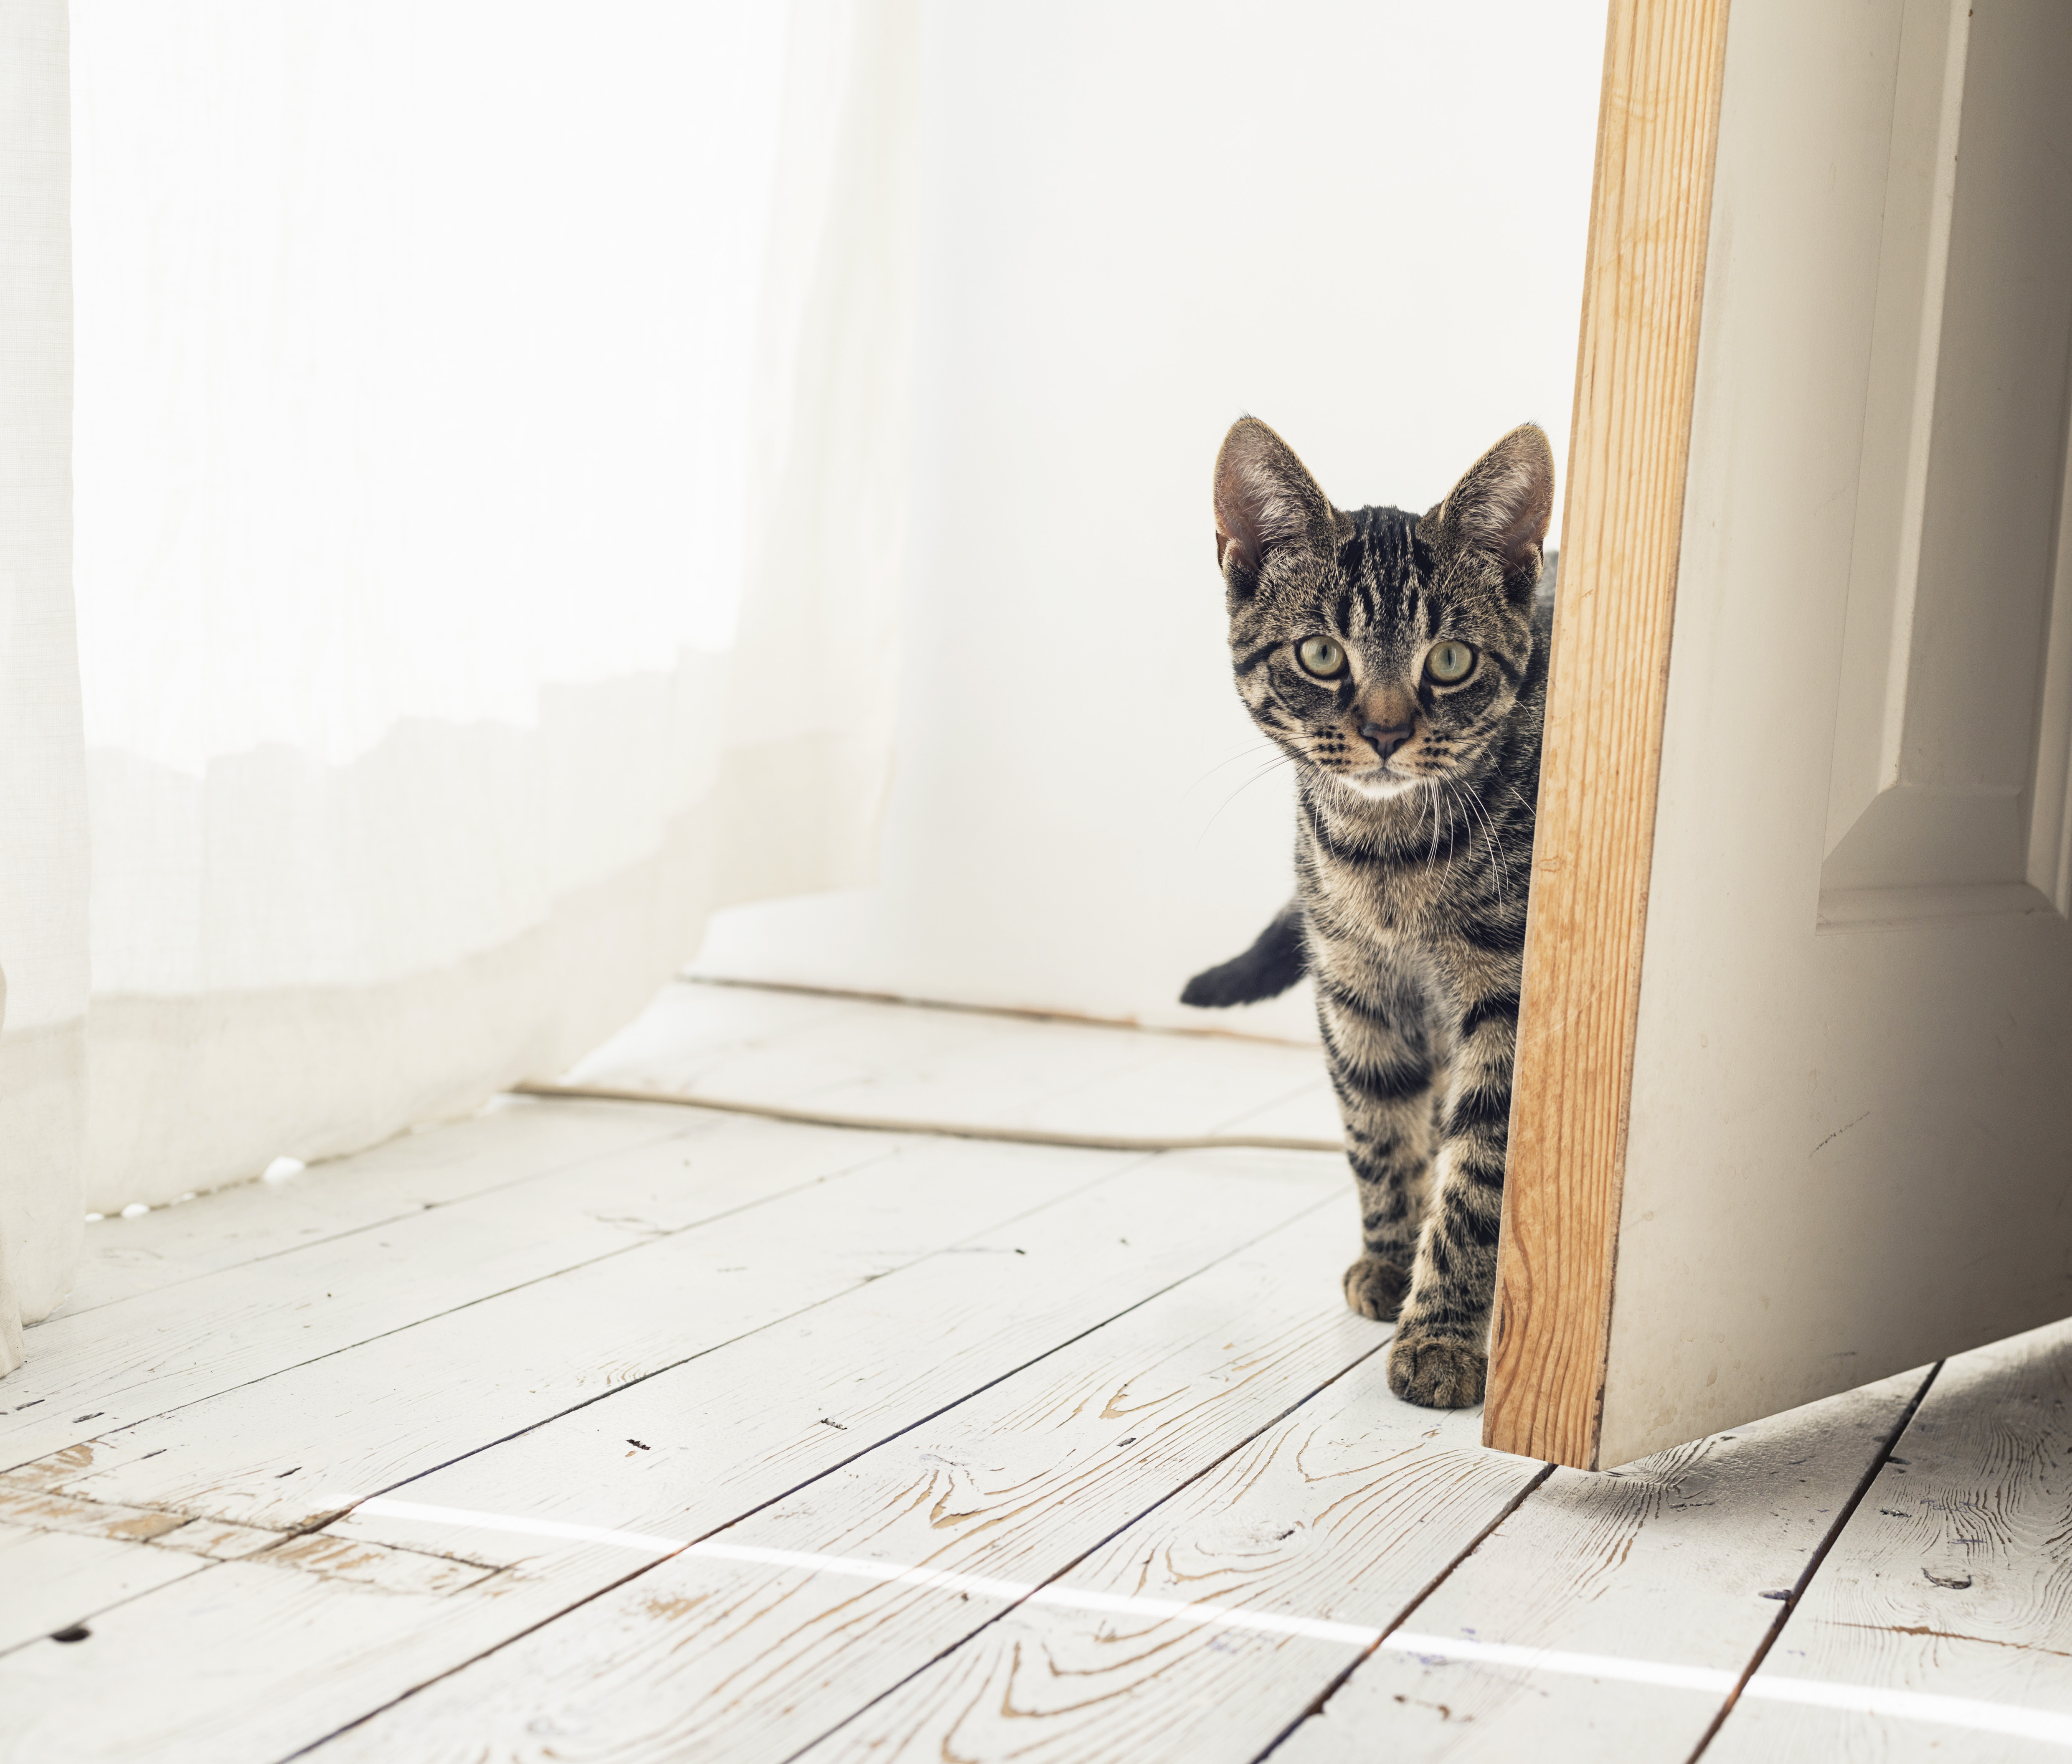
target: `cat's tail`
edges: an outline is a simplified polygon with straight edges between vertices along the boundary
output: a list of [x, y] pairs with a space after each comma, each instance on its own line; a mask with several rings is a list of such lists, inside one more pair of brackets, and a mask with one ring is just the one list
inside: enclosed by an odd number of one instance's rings
[[1291, 901], [1269, 923], [1251, 947], [1241, 955], [1197, 974], [1188, 982], [1181, 996], [1181, 1003], [1202, 1007], [1219, 1008], [1257, 1001], [1279, 995], [1296, 984], [1307, 971], [1309, 962], [1300, 902]]

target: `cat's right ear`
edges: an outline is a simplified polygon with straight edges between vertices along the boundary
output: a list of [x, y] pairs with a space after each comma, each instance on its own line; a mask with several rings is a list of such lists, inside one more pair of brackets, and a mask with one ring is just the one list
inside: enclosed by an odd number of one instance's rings
[[1290, 447], [1266, 424], [1247, 416], [1233, 425], [1219, 450], [1215, 469], [1214, 499], [1218, 561], [1233, 596], [1249, 598], [1269, 555], [1282, 547], [1300, 545], [1330, 553], [1338, 534], [1337, 512]]

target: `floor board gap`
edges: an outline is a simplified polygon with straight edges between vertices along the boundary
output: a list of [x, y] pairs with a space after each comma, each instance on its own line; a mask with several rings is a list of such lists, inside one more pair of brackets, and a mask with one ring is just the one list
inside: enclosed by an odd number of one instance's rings
[[1947, 1363], [1938, 1360], [1930, 1369], [1817, 1547], [1777, 1616], [1687, 1761], [1687, 1764], [1698, 1764], [1737, 1706], [1749, 1683], [1780, 1639], [1800, 1601], [1890, 1458]]
[[1558, 1466], [1548, 1462], [1540, 1470], [1470, 1541], [1383, 1626], [1383, 1634], [1332, 1677], [1313, 1702], [1283, 1729], [1255, 1758], [1252, 1764], [1262, 1764], [1308, 1721], [1321, 1714], [1333, 1696], [1351, 1678], [1354, 1673], [1382, 1647], [1388, 1634], [1405, 1626], [1412, 1615], [1546, 1482]]

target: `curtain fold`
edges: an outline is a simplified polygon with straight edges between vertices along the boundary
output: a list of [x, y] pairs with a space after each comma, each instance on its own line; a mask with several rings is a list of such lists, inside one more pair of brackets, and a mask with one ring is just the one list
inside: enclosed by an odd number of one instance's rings
[[23, 1323], [35, 1322], [64, 1297], [81, 1239], [84, 1026], [87, 1001], [87, 852], [80, 711], [71, 569], [70, 445], [72, 357], [66, 62], [67, 10], [64, 0], [14, 0], [0, 11], [0, 1374], [20, 1363]]
[[[72, 8], [73, 302], [43, 290], [77, 327], [76, 402], [52, 391], [36, 442], [63, 476], [65, 420], [76, 430], [77, 685], [53, 697], [73, 658], [64, 573], [47, 535], [40, 601], [9, 576], [9, 628], [41, 618], [36, 655], [5, 662], [7, 716], [39, 716], [44, 760], [0, 753], [10, 840], [0, 855], [0, 960], [13, 984], [0, 1100], [34, 1034], [64, 1036], [70, 1061], [45, 1098], [72, 1134], [60, 1219], [27, 1218], [10, 1149], [0, 1230], [12, 1267], [51, 1270], [28, 1316], [56, 1301], [84, 1213], [164, 1202], [467, 1111], [513, 1079], [553, 1076], [629, 1018], [691, 952], [717, 905], [867, 880], [888, 773], [910, 422], [915, 0], [800, 0], [788, 10], [647, 0], [589, 12], [528, 0], [497, 9], [380, 0], [347, 10], [301, 0], [82, 0]], [[92, 890], [16, 854], [38, 807], [82, 867], [91, 837]], [[9, 9], [55, 19], [58, 142], [64, 95], [63, 6]], [[8, 311], [8, 372], [34, 326]], [[41, 964], [14, 927], [40, 911]], [[6, 200], [27, 202], [34, 179], [16, 167]]]

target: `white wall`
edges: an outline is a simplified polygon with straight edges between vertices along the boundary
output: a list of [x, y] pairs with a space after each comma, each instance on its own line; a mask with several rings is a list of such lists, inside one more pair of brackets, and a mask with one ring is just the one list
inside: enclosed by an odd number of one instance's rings
[[1285, 767], [1248, 783], [1270, 757], [1231, 689], [1208, 501], [1210, 463], [1227, 424], [1247, 410], [1279, 427], [1340, 503], [1429, 507], [1482, 448], [1521, 419], [1541, 421], [1564, 460], [1603, 31], [1601, 0], [1523, 0], [1437, 8], [1404, 0], [1281, 0], [1177, 5], [936, 0], [928, 23], [919, 454], [902, 668], [899, 765], [875, 888], [738, 908], [716, 919], [696, 971], [1304, 1036], [1313, 1034], [1305, 993], [1237, 1014], [1186, 1011], [1174, 1001], [1187, 975], [1243, 948], [1289, 893], [1291, 816]]

